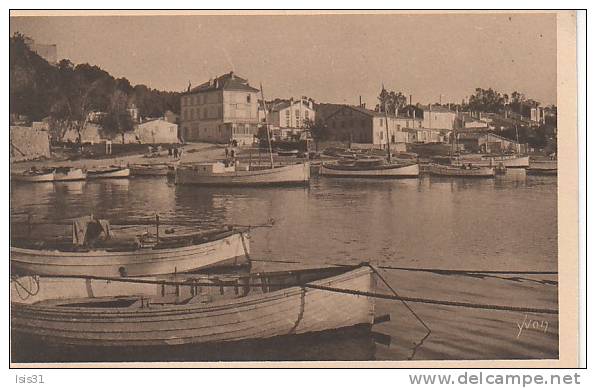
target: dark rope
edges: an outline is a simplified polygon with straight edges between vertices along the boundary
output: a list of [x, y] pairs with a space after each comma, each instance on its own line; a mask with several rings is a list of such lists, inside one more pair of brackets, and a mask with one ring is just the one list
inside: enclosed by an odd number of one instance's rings
[[305, 284], [306, 287], [334, 292], [345, 293], [355, 295], [374, 297], [376, 298], [392, 300], [403, 300], [408, 302], [421, 303], [459, 307], [503, 311], [509, 311], [558, 315], [558, 309], [535, 308], [520, 306], [511, 306], [473, 303], [450, 301], [402, 296], [398, 298], [393, 295], [382, 294], [353, 290], [336, 288], [311, 284]]
[[371, 269], [382, 281], [391, 291], [397, 298], [399, 298], [402, 303], [410, 312], [424, 327], [427, 331], [426, 335], [417, 343], [415, 345], [413, 349], [412, 348], [412, 353], [408, 359], [412, 360], [415, 355], [417, 351], [423, 344], [425, 340], [429, 337], [431, 333], [431, 329], [396, 291], [372, 265], [368, 265]]

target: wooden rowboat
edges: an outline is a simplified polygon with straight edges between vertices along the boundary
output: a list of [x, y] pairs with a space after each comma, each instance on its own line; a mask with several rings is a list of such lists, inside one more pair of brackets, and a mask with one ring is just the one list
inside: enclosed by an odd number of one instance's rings
[[310, 167], [308, 162], [281, 166], [268, 167], [254, 166], [225, 166], [223, 163], [218, 162], [214, 163], [203, 163], [191, 165], [178, 166], [175, 171], [175, 180], [176, 184], [188, 185], [229, 186], [255, 186], [278, 185], [308, 185], [310, 178]]
[[82, 276], [92, 275], [117, 277], [122, 276], [145, 276], [193, 271], [210, 267], [247, 264], [250, 251], [249, 242], [246, 232], [237, 230], [218, 231], [212, 234], [191, 236], [186, 240], [178, 240], [172, 243], [164, 236], [157, 245], [142, 247], [105, 248], [89, 249], [81, 251], [56, 248], [35, 248], [24, 246], [11, 246], [10, 251], [11, 271], [17, 273], [57, 276], [61, 275]]
[[436, 164], [430, 164], [428, 168], [428, 172], [432, 175], [440, 176], [453, 177], [480, 178], [490, 178], [495, 177], [495, 169], [487, 167], [479, 167], [463, 168], [464, 166], [459, 167], [442, 165]]
[[531, 161], [529, 168], [526, 169], [526, 173], [529, 175], [557, 175], [558, 171], [557, 160], [549, 160], [547, 161]]
[[134, 295], [122, 297], [89, 297], [78, 299], [62, 299], [42, 301], [32, 304], [11, 301], [11, 334], [38, 339], [47, 344], [117, 349], [194, 344], [223, 343], [324, 331], [355, 326], [370, 328], [374, 321], [374, 298], [356, 292], [369, 293], [375, 291], [374, 271], [369, 266], [355, 267], [344, 266], [322, 269], [253, 274], [247, 277], [239, 277], [236, 282], [212, 280], [213, 285], [199, 279], [176, 287], [173, 295], [157, 282], [155, 286], [158, 296]]
[[136, 164], [130, 165], [130, 169], [131, 175], [136, 176], [166, 176], [168, 172], [169, 165], [165, 163], [147, 164], [140, 164]]
[[128, 178], [130, 175], [130, 169], [126, 167], [110, 166], [111, 167], [104, 168], [92, 169], [88, 170], [87, 174], [89, 179], [95, 179], [118, 178]]
[[45, 182], [50, 182], [54, 181], [54, 171], [50, 169], [36, 170], [38, 169], [31, 169], [20, 173], [11, 174], [11, 179], [15, 181], [22, 182], [32, 183]]
[[477, 167], [495, 167], [501, 165], [507, 168], [526, 168], [530, 165], [529, 156], [511, 155], [462, 155], [457, 161], [453, 161], [452, 164], [457, 166], [470, 164]]

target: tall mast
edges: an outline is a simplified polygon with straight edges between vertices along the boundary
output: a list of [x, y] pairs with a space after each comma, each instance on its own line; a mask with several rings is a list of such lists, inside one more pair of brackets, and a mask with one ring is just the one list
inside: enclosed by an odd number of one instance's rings
[[387, 140], [386, 138], [387, 144], [387, 155], [388, 161], [390, 164], [391, 160], [391, 153], [389, 139], [389, 133], [388, 120], [387, 109], [387, 105], [386, 101], [384, 105], [385, 109], [385, 120], [386, 128]]
[[267, 135], [268, 144], [270, 160], [271, 167], [273, 170], [274, 166], [272, 150], [271, 140], [268, 123], [267, 114], [268, 111], [264, 96], [262, 85], [262, 83], [260, 84], [260, 88], [263, 104], [263, 105], [265, 112], [265, 123]]

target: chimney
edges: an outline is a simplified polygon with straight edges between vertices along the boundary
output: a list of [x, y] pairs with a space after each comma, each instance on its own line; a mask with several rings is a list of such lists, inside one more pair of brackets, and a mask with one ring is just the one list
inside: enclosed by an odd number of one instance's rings
[[233, 71], [230, 71], [229, 76], [230, 74], [230, 77], [232, 80], [235, 79], [235, 76]]
[[363, 97], [359, 96], [359, 107], [362, 107], [362, 98]]
[[410, 94], [409, 97], [409, 105], [412, 105], [412, 94]]

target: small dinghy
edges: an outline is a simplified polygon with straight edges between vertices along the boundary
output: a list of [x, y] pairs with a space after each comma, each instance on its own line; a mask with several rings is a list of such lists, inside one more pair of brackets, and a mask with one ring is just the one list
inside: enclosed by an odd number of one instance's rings
[[130, 165], [130, 172], [132, 176], [166, 176], [168, 172], [169, 166], [167, 163], [158, 163], [152, 164], [148, 163], [144, 164], [140, 163], [138, 164], [134, 164]]
[[124, 237], [117, 234], [106, 220], [98, 220], [91, 216], [75, 219], [72, 226], [73, 230], [72, 241], [32, 242], [30, 238], [14, 239], [11, 243], [10, 252], [11, 272], [21, 274], [33, 274], [49, 276], [84, 276], [88, 275], [117, 277], [138, 276], [146, 276], [193, 271], [211, 267], [234, 266], [245, 265], [249, 263], [250, 248], [247, 230], [228, 227], [204, 231], [179, 234], [160, 234], [157, 226], [155, 234], [144, 234]]
[[130, 170], [128, 167], [114, 166], [110, 166], [110, 167], [90, 169], [88, 170], [87, 175], [89, 179], [96, 179], [117, 178], [128, 178], [130, 175]]
[[430, 164], [428, 168], [428, 172], [432, 175], [438, 176], [453, 177], [480, 178], [491, 178], [495, 177], [495, 169], [488, 167], [479, 167], [471, 165], [462, 165], [458, 167], [454, 166], [443, 165], [437, 164]]
[[76, 181], [85, 180], [87, 176], [85, 172], [81, 168], [67, 167], [55, 167], [54, 170], [54, 181], [59, 182]]
[[15, 181], [22, 182], [32, 183], [43, 182], [50, 182], [54, 181], [54, 169], [38, 169], [34, 167], [30, 169], [21, 173], [17, 173], [11, 174], [11, 179]]
[[[58, 346], [121, 349], [144, 351], [152, 347], [231, 342], [262, 339], [354, 327], [371, 328], [374, 323], [374, 298], [367, 296], [375, 290], [374, 270], [368, 266], [339, 266], [325, 268], [256, 273], [234, 276], [229, 275], [204, 277], [192, 275], [181, 275], [149, 279], [78, 279], [78, 286], [69, 287], [69, 296], [56, 299], [44, 299], [37, 296], [32, 303], [19, 297], [31, 283], [30, 294], [43, 295], [46, 282], [38, 278], [28, 282], [25, 278], [13, 279], [11, 286], [11, 335]], [[120, 283], [129, 281], [131, 285], [123, 287]]]
[[557, 160], [550, 160], [546, 161], [531, 161], [529, 168], [526, 169], [526, 173], [529, 175], [546, 175], [557, 176], [558, 172]]

